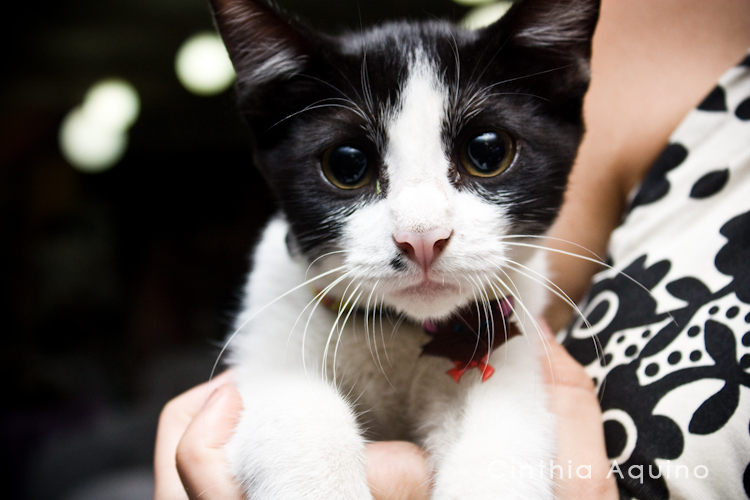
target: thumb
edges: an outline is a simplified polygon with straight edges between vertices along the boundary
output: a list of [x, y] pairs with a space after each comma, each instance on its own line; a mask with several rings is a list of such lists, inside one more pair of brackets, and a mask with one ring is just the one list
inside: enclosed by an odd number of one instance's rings
[[226, 384], [216, 389], [206, 401], [203, 407], [194, 418], [183, 435], [177, 447], [176, 456], [177, 469], [181, 480], [190, 499], [199, 498], [203, 500], [222, 499], [242, 499], [239, 487], [232, 476], [225, 455], [224, 446], [231, 437], [242, 409], [242, 402], [238, 392], [231, 384]]

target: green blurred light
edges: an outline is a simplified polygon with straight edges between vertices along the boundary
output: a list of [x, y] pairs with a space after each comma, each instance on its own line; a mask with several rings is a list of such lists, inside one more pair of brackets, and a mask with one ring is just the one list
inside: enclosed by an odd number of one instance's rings
[[461, 22], [462, 25], [470, 29], [477, 29], [485, 27], [493, 23], [502, 17], [512, 4], [510, 1], [501, 1], [477, 7], [471, 10], [464, 18]]
[[178, 50], [175, 60], [175, 69], [178, 79], [187, 90], [195, 94], [204, 96], [218, 94], [226, 90], [234, 82], [235, 74], [232, 65], [222, 41], [215, 33], [203, 32], [192, 36], [185, 41]]
[[59, 132], [59, 142], [61, 151], [64, 157], [74, 168], [87, 173], [102, 172], [114, 166], [124, 155], [128, 144], [127, 131], [134, 123], [140, 113], [140, 98], [134, 87], [123, 79], [105, 79], [92, 86], [86, 94], [83, 103], [69, 112], [63, 120]]
[[481, 5], [490, 4], [496, 1], [497, 0], [453, 0], [455, 4], [456, 3], [460, 5], [469, 6], [477, 6]]

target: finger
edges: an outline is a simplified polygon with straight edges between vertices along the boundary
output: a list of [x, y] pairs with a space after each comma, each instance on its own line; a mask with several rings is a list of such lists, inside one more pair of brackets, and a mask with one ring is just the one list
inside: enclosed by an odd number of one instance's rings
[[415, 444], [403, 441], [391, 441], [389, 442], [376, 442], [368, 444], [366, 449], [367, 465], [367, 477], [369, 486], [375, 500], [417, 500], [428, 499], [430, 495], [431, 478], [425, 452]]
[[238, 392], [231, 384], [225, 384], [215, 390], [195, 417], [191, 422], [177, 445], [176, 458], [177, 471], [189, 498], [205, 500], [222, 499], [242, 499], [239, 488], [231, 474], [224, 450], [224, 446], [231, 437], [242, 409], [242, 402]]
[[554, 391], [550, 399], [550, 406], [557, 419], [557, 463], [561, 479], [558, 483], [557, 499], [598, 498], [617, 498], [617, 490], [614, 477], [610, 472], [610, 464], [607, 456], [603, 431], [602, 418], [597, 399], [593, 393], [567, 387], [562, 387], [559, 391]]
[[609, 472], [609, 462], [606, 452], [601, 411], [593, 382], [584, 369], [555, 339], [548, 327], [543, 323], [548, 342], [548, 359], [543, 363], [549, 391], [549, 405], [557, 419], [557, 455], [556, 460], [560, 474], [557, 484], [556, 499], [561, 500], [584, 498], [617, 498], [617, 491], [614, 479]]
[[178, 444], [189, 424], [200, 410], [212, 392], [218, 387], [228, 382], [231, 378], [231, 372], [227, 371], [207, 382], [191, 389], [173, 399], [166, 404], [160, 416], [158, 426], [154, 457], [155, 491], [154, 499], [159, 500], [169, 500], [186, 499], [187, 497], [176, 469], [175, 454]]

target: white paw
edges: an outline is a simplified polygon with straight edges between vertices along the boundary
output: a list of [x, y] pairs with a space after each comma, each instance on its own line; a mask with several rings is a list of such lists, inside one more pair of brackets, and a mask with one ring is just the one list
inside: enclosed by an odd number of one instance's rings
[[226, 448], [228, 459], [233, 472], [248, 498], [255, 500], [285, 500], [372, 499], [366, 480], [364, 444], [353, 414], [348, 406], [331, 388], [321, 384], [300, 383], [296, 381], [277, 380], [265, 387], [245, 387], [242, 391], [245, 409], [233, 436]]
[[468, 498], [482, 500], [550, 500], [554, 498], [552, 481], [549, 469], [549, 463], [541, 460], [513, 460], [485, 457], [478, 454], [473, 457], [467, 457], [463, 460], [446, 459], [436, 475], [433, 500], [456, 500]]

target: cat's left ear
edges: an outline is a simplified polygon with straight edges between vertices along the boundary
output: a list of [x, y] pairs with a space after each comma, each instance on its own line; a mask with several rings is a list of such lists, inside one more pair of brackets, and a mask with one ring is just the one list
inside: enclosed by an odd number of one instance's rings
[[572, 81], [588, 81], [592, 39], [599, 15], [600, 0], [518, 0], [500, 20], [484, 29], [480, 36], [488, 43], [502, 48], [502, 52], [516, 51], [518, 60], [537, 61], [554, 61], [567, 68], [567, 77]]
[[591, 41], [599, 16], [600, 0], [520, 0], [513, 5], [504, 18], [507, 23], [511, 43], [518, 46], [560, 53], [565, 53], [586, 58], [590, 56]]
[[301, 25], [290, 18], [284, 16], [263, 0], [211, 0], [211, 5], [218, 29], [226, 46], [238, 77], [237, 86], [241, 97], [256, 90], [263, 85], [294, 76], [303, 70], [310, 57], [310, 51], [314, 43], [314, 37]]

